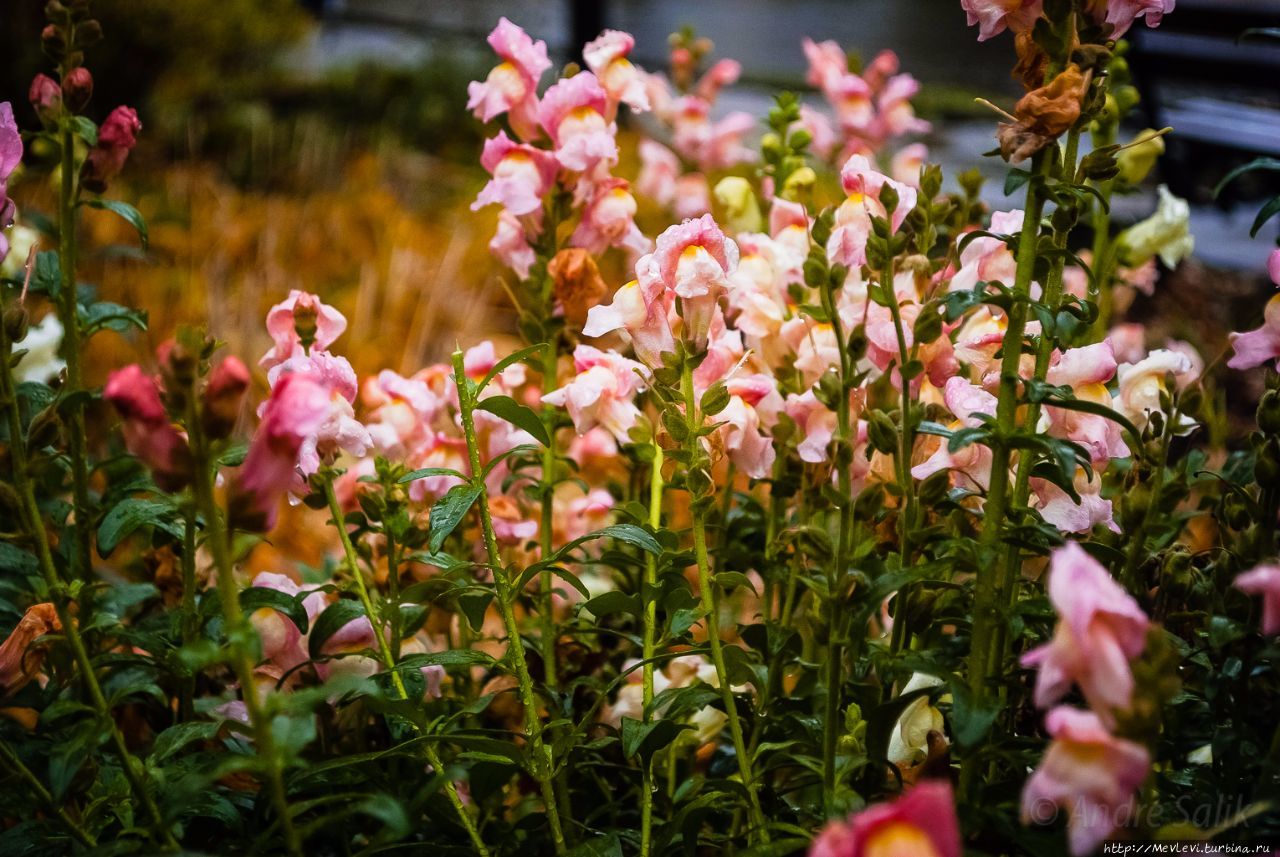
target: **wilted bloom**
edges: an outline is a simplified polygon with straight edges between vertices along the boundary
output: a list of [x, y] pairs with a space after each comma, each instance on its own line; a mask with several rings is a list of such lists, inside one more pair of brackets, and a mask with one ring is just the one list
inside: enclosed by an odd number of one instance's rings
[[274, 524], [279, 501], [297, 481], [299, 452], [305, 442], [314, 437], [329, 416], [331, 407], [330, 391], [323, 385], [302, 374], [289, 373], [281, 377], [273, 387], [264, 407], [261, 422], [251, 442], [237, 482], [237, 493], [249, 499], [252, 509], [269, 530]]
[[1234, 586], [1251, 595], [1261, 595], [1263, 599], [1263, 611], [1261, 627], [1263, 633], [1269, 635], [1280, 635], [1280, 565], [1264, 564], [1240, 575], [1235, 579]]
[[489, 44], [504, 61], [491, 70], [484, 82], [472, 81], [468, 87], [468, 108], [483, 122], [488, 122], [505, 112], [509, 113], [512, 128], [524, 139], [531, 139], [537, 135], [537, 85], [543, 73], [551, 67], [545, 42], [532, 40], [523, 29], [503, 17], [488, 37]]
[[560, 388], [542, 396], [542, 402], [566, 408], [579, 435], [597, 426], [607, 429], [620, 443], [628, 442], [628, 434], [641, 414], [634, 401], [636, 394], [644, 388], [647, 371], [643, 365], [613, 352], [605, 352], [588, 345], [578, 345], [574, 352], [575, 378]]
[[629, 33], [615, 30], [605, 30], [596, 39], [583, 46], [583, 57], [588, 67], [596, 76], [613, 104], [626, 103], [635, 111], [649, 111], [650, 102], [646, 89], [645, 74], [631, 63], [627, 57], [634, 48], [635, 40]]
[[1255, 367], [1273, 360], [1280, 360], [1280, 294], [1269, 299], [1264, 311], [1264, 322], [1259, 328], [1245, 332], [1231, 332], [1230, 339], [1234, 354], [1227, 364], [1230, 368], [1243, 370]]
[[122, 430], [126, 447], [152, 470], [159, 484], [168, 490], [178, 490], [190, 476], [191, 465], [188, 445], [185, 436], [174, 427], [161, 400], [155, 379], [147, 374], [136, 363], [111, 373], [103, 391], [104, 398], [114, 406], [124, 420]]
[[303, 355], [306, 348], [324, 352], [345, 331], [347, 324], [345, 317], [336, 309], [323, 303], [317, 295], [295, 289], [290, 291], [285, 300], [271, 307], [266, 317], [266, 328], [275, 345], [260, 359], [260, 365], [271, 368], [292, 357]]
[[1069, 129], [1079, 118], [1090, 78], [1079, 66], [1073, 63], [1047, 83], [1025, 94], [1015, 106], [1016, 122], [999, 124], [997, 135], [1003, 157], [1011, 163], [1016, 164], [1044, 148]]
[[1189, 206], [1186, 201], [1173, 195], [1164, 184], [1158, 187], [1159, 200], [1157, 210], [1151, 217], [1125, 230], [1116, 239], [1121, 248], [1122, 257], [1127, 265], [1136, 266], [1158, 255], [1167, 267], [1172, 268], [1193, 252], [1195, 244], [1194, 239], [1189, 230]]
[[1055, 806], [1068, 812], [1068, 834], [1071, 853], [1077, 857], [1092, 853], [1132, 813], [1134, 793], [1146, 777], [1150, 764], [1149, 752], [1142, 745], [1113, 736], [1096, 714], [1059, 705], [1046, 716], [1046, 728], [1053, 739], [1036, 770], [1027, 781], [1022, 794], [1022, 817], [1024, 823], [1045, 818], [1045, 809]]
[[820, 832], [810, 848], [809, 857], [957, 857], [962, 854], [959, 825], [956, 817], [953, 793], [949, 783], [938, 780], [929, 780], [917, 784], [896, 800], [873, 805], [843, 820], [832, 821]]
[[639, 230], [634, 220], [637, 204], [630, 191], [629, 183], [622, 179], [610, 178], [597, 183], [593, 188], [591, 197], [583, 210], [581, 221], [571, 237], [570, 242], [573, 246], [585, 248], [592, 253], [598, 254], [611, 246], [623, 247], [637, 254], [648, 252], [652, 247], [652, 242]]
[[555, 157], [566, 169], [582, 172], [590, 171], [598, 165], [612, 165], [617, 162], [618, 152], [615, 136], [616, 126], [606, 118], [607, 106], [607, 95], [592, 72], [581, 72], [573, 77], [562, 79], [551, 86], [544, 95], [538, 109], [538, 121], [555, 146]]
[[1052, 641], [1023, 655], [1022, 665], [1038, 668], [1034, 699], [1037, 706], [1045, 709], [1064, 697], [1072, 685], [1077, 684], [1094, 711], [1109, 722], [1115, 709], [1127, 709], [1132, 701], [1134, 679], [1128, 662], [1144, 650], [1149, 621], [1134, 599], [1077, 542], [1069, 542], [1052, 553], [1047, 593], [1060, 619]]
[[1017, 33], [1030, 31], [1042, 13], [1042, 0], [961, 0], [961, 4], [968, 17], [968, 25], [979, 25], [979, 41], [984, 41], [997, 35], [1007, 28]]
[[128, 106], [119, 106], [112, 111], [99, 130], [97, 144], [90, 150], [82, 169], [82, 184], [91, 191], [100, 193], [106, 189], [107, 184], [119, 174], [136, 142], [136, 135], [143, 128], [135, 111]]
[[40, 674], [43, 658], [43, 653], [30, 651], [31, 644], [39, 637], [62, 630], [54, 604], [45, 602], [33, 605], [26, 610], [14, 629], [0, 646], [0, 695], [11, 696]]
[[502, 130], [496, 136], [486, 141], [481, 157], [481, 164], [492, 176], [470, 207], [475, 211], [494, 203], [500, 204], [513, 215], [525, 215], [539, 210], [545, 195], [554, 185], [559, 166], [553, 155], [531, 145], [514, 143]]
[[21, 342], [21, 348], [26, 352], [20, 360], [14, 370], [16, 380], [45, 383], [60, 373], [65, 367], [65, 361], [59, 356], [64, 334], [64, 329], [56, 314], [51, 312], [44, 317], [38, 324], [28, 327], [25, 338]]

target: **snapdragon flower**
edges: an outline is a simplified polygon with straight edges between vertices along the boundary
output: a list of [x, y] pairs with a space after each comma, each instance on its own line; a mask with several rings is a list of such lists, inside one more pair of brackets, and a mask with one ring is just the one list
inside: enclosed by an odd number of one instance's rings
[[[873, 216], [887, 219], [893, 232], [900, 228], [917, 201], [917, 192], [914, 188], [896, 181], [874, 169], [868, 159], [862, 155], [855, 155], [846, 162], [841, 171], [841, 182], [847, 197], [837, 210], [833, 229], [827, 245], [828, 258], [833, 262], [850, 267], [859, 267], [866, 264], [866, 246], [871, 235]], [[892, 187], [898, 194], [898, 204], [892, 214], [888, 213], [879, 197], [885, 186]]]
[[1095, 713], [1106, 722], [1113, 722], [1114, 711], [1130, 708], [1135, 681], [1128, 662], [1143, 652], [1150, 622], [1135, 600], [1077, 542], [1068, 542], [1052, 554], [1047, 585], [1049, 598], [1060, 618], [1051, 641], [1023, 655], [1021, 664], [1038, 669], [1034, 695], [1035, 705], [1046, 709], [1062, 699], [1073, 685], [1077, 685]]
[[479, 193], [471, 208], [477, 210], [491, 204], [501, 204], [511, 215], [522, 216], [539, 211], [546, 194], [554, 186], [559, 166], [553, 155], [542, 149], [526, 144], [519, 144], [511, 140], [502, 130], [496, 136], [486, 141], [481, 156], [481, 164], [493, 177]]
[[151, 469], [159, 485], [169, 490], [176, 490], [187, 482], [191, 474], [190, 452], [186, 436], [173, 425], [162, 401], [156, 380], [135, 363], [111, 373], [104, 388], [103, 397], [114, 406], [123, 419], [122, 431], [127, 449]]
[[488, 37], [488, 43], [503, 61], [491, 70], [485, 81], [469, 83], [467, 108], [482, 122], [488, 122], [504, 113], [508, 113], [511, 126], [522, 139], [531, 140], [538, 135], [537, 110], [537, 87], [543, 73], [551, 67], [545, 42], [532, 40], [523, 29], [503, 17]]
[[644, 365], [612, 352], [605, 352], [585, 344], [577, 346], [574, 352], [575, 377], [566, 384], [542, 397], [544, 403], [566, 408], [578, 433], [583, 434], [598, 426], [612, 434], [620, 444], [629, 442], [629, 433], [640, 417], [640, 411], [635, 402], [636, 395], [644, 389], [648, 371]]
[[[307, 348], [325, 351], [340, 337], [347, 327], [346, 318], [336, 309], [322, 302], [316, 295], [293, 288], [285, 300], [271, 307], [266, 317], [266, 328], [274, 343], [273, 347], [261, 358], [260, 365], [270, 369], [292, 357], [302, 355]], [[308, 334], [310, 342], [305, 344], [301, 331]]]
[[979, 41], [985, 41], [1008, 29], [1016, 33], [1030, 32], [1043, 12], [1043, 0], [961, 0], [961, 5], [967, 16], [969, 26], [979, 25]]
[[624, 103], [636, 112], [645, 112], [651, 108], [644, 72], [631, 63], [628, 57], [634, 48], [635, 40], [631, 34], [615, 30], [605, 30], [596, 39], [583, 46], [583, 57], [588, 67], [597, 77], [609, 98], [611, 111], [616, 111], [617, 104]]
[[550, 138], [555, 148], [555, 157], [564, 168], [583, 173], [592, 171], [598, 167], [609, 167], [617, 163], [618, 150], [615, 138], [616, 126], [606, 118], [608, 96], [592, 72], [580, 72], [572, 77], [559, 80], [548, 89], [538, 107], [538, 122]]
[[1280, 565], [1272, 564], [1263, 564], [1236, 577], [1234, 583], [1235, 587], [1252, 595], [1261, 595], [1263, 599], [1263, 611], [1261, 623], [1262, 634], [1270, 635], [1280, 635]]
[[872, 805], [852, 815], [846, 820], [834, 819], [820, 832], [810, 848], [809, 857], [895, 857], [900, 854], [915, 857], [962, 857], [960, 833], [951, 786], [943, 780], [927, 780], [916, 785], [895, 800]]
[[0, 262], [8, 255], [8, 243], [4, 233], [11, 224], [15, 213], [15, 205], [7, 194], [7, 182], [20, 163], [23, 155], [23, 144], [14, 118], [11, 102], [0, 102]]

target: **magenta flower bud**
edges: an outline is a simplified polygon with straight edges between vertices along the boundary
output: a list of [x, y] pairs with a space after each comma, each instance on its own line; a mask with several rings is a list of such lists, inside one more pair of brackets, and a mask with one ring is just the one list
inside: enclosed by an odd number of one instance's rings
[[135, 111], [128, 106], [118, 106], [108, 117], [99, 130], [98, 144], [90, 151], [83, 168], [82, 183], [89, 190], [98, 193], [104, 192], [107, 186], [122, 170], [130, 151], [136, 144], [136, 134], [143, 128]]
[[44, 125], [49, 126], [57, 122], [63, 103], [63, 96], [61, 87], [50, 77], [42, 73], [36, 75], [31, 84], [29, 92], [29, 100], [39, 119]]
[[62, 94], [69, 110], [74, 113], [80, 112], [88, 103], [91, 98], [93, 90], [93, 79], [91, 73], [85, 67], [78, 67], [69, 72], [63, 79], [62, 88]]
[[191, 473], [191, 459], [186, 436], [173, 425], [162, 402], [156, 380], [135, 363], [110, 374], [103, 393], [104, 399], [113, 405], [123, 420], [122, 431], [127, 449], [150, 468], [158, 485], [165, 490], [178, 490], [188, 483]]

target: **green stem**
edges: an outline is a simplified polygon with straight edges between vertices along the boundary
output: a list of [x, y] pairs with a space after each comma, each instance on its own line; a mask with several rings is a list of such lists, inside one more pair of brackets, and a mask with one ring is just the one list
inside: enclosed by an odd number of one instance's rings
[[0, 405], [8, 419], [10, 457], [14, 487], [18, 494], [22, 513], [35, 548], [39, 565], [60, 623], [93, 706], [98, 716], [107, 726], [113, 748], [119, 758], [127, 781], [152, 820], [155, 836], [166, 848], [176, 850], [179, 846], [164, 823], [160, 812], [148, 789], [144, 770], [130, 752], [114, 719], [75, 619], [68, 607], [67, 590], [58, 572], [49, 544], [49, 538], [28, 472], [29, 462], [22, 430], [11, 360], [12, 346], [6, 330], [0, 324]]
[[[540, 549], [541, 558], [546, 559], [553, 554], [553, 529], [556, 451], [555, 446], [556, 408], [547, 404], [544, 408], [543, 422], [553, 442], [544, 448], [540, 492], [541, 496]], [[558, 637], [553, 609], [554, 574], [549, 569], [542, 572], [540, 578], [539, 611], [541, 626], [541, 644], [546, 686], [555, 689], [558, 679], [556, 643]], [[543, 351], [543, 379], [544, 393], [552, 392], [557, 387], [557, 373], [558, 355], [555, 343], [549, 343]]]
[[[1017, 545], [1009, 544], [999, 585], [1003, 604], [1007, 607], [1014, 605], [1018, 591], [1017, 582], [1021, 567], [1021, 551]], [[1049, 309], [1049, 315], [1056, 318], [1062, 297], [1065, 256], [1060, 253], [1051, 260], [1041, 301]], [[1030, 455], [1019, 459], [1010, 507], [1014, 510], [1026, 509], [1030, 494], [1030, 480], [1034, 462]], [[1043, 329], [1037, 342], [1033, 378], [1042, 382], [1046, 377], [1056, 344], [1056, 337]], [[1080, 134], [1080, 128], [1076, 125], [1068, 133], [1059, 175], [1063, 178], [1075, 176]], [[997, 670], [1001, 669], [1007, 653], [1007, 626], [1002, 622], [998, 627], [993, 642], [992, 666]], [[1034, 427], [1038, 425], [1042, 408], [1040, 402], [1031, 402], [1027, 405], [1023, 422], [1025, 426]], [[1066, 250], [1069, 228], [1054, 228], [1052, 236], [1053, 247], [1060, 252]]]
[[59, 819], [82, 844], [90, 848], [95, 848], [97, 844], [95, 839], [75, 818], [66, 808], [57, 802], [39, 779], [22, 761], [15, 751], [5, 741], [0, 741], [0, 762], [25, 782], [32, 795], [50, 811], [57, 815]]
[[[538, 712], [532, 677], [529, 672], [513, 603], [517, 596], [505, 575], [486, 494], [482, 491], [477, 500], [484, 541], [497, 592], [497, 600], [507, 633], [510, 659], [517, 678], [527, 737], [530, 743], [533, 771], [539, 785], [556, 853], [565, 854], [566, 846], [553, 780], [554, 765], [551, 750], [543, 741], [543, 725]], [[472, 478], [478, 481], [483, 473], [473, 416], [475, 403], [471, 383], [466, 376], [462, 351], [456, 351], [452, 356], [459, 401], [461, 421], [467, 446]]]
[[[1009, 442], [1016, 430], [1019, 399], [1019, 367], [1027, 315], [1027, 303], [1037, 255], [1039, 233], [1045, 200], [1042, 185], [1052, 164], [1047, 152], [1043, 150], [1035, 155], [1032, 179], [1028, 182], [1023, 227], [1019, 237], [1013, 301], [1008, 311], [995, 420], [995, 434], [991, 440], [992, 462], [990, 482], [983, 513], [983, 525], [979, 541], [979, 565], [976, 576], [971, 647], [968, 666], [969, 682], [977, 704], [985, 703], [989, 687], [992, 648], [1001, 618], [997, 568], [985, 558], [995, 556], [1008, 510], [1011, 450]], [[978, 770], [976, 754], [969, 754], [963, 762], [961, 774], [961, 795], [968, 795]]]
[[[194, 460], [196, 498], [205, 520], [206, 535], [205, 542], [213, 557], [231, 664], [237, 678], [258, 752], [265, 761], [268, 793], [280, 822], [285, 848], [290, 855], [301, 857], [303, 844], [292, 818], [284, 781], [284, 764], [275, 742], [271, 720], [258, 694], [252, 662], [246, 644], [252, 630], [241, 608], [227, 530], [215, 499], [211, 462], [213, 458], [203, 431], [200, 418], [193, 404], [186, 421]], [[197, 400], [193, 392], [188, 399], [193, 403]]]
[[[188, 505], [185, 513], [182, 555], [180, 559], [182, 579], [181, 607], [182, 611], [182, 639], [184, 649], [195, 644], [199, 634], [199, 615], [196, 603], [196, 510]], [[183, 680], [182, 695], [180, 702], [179, 717], [184, 722], [193, 718], [196, 675], [193, 669]]]
[[[749, 811], [754, 832], [762, 843], [768, 843], [770, 839], [759, 800], [757, 787], [724, 657], [719, 625], [717, 591], [712, 580], [706, 538], [705, 506], [695, 499], [691, 504], [692, 532], [702, 606], [706, 616], [708, 642], [738, 764], [739, 772], [748, 795]], [[699, 412], [693, 384], [691, 363], [687, 358], [682, 361], [681, 386], [686, 412], [687, 443], [692, 462], [702, 456], [701, 441], [702, 418]]]
[[88, 496], [88, 457], [86, 431], [82, 397], [74, 395], [84, 389], [81, 367], [81, 337], [76, 279], [77, 245], [75, 146], [69, 113], [63, 117], [59, 199], [59, 259], [61, 279], [57, 307], [64, 333], [62, 350], [66, 365], [66, 382], [61, 395], [73, 397], [67, 408], [69, 455], [72, 467], [75, 555], [80, 577], [88, 582], [92, 577], [91, 544], [91, 515]]
[[[390, 675], [393, 686], [400, 699], [409, 702], [409, 697], [400, 672], [397, 668], [397, 657], [383, 631], [382, 622], [376, 619], [377, 615], [360, 567], [354, 545], [346, 528], [341, 507], [334, 488], [332, 471], [325, 473], [323, 480], [325, 496], [331, 513], [333, 525], [338, 532], [349, 574], [355, 582], [357, 593], [372, 628], [382, 664]], [[446, 795], [479, 855], [487, 857], [489, 853], [453, 782], [445, 774], [445, 768], [437, 749], [427, 741], [423, 746], [424, 754], [434, 770], [443, 778]], [[424, 731], [421, 724], [410, 721], [419, 735]], [[395, 613], [399, 612], [398, 598], [394, 603]], [[394, 542], [389, 540], [389, 549], [394, 549]]]
[[[649, 723], [653, 717], [651, 709], [654, 696], [654, 662], [657, 630], [656, 601], [657, 575], [657, 558], [646, 551], [644, 575], [644, 606], [642, 689], [644, 723]], [[662, 473], [664, 452], [655, 435], [653, 442], [653, 459], [651, 467], [649, 494], [649, 525], [654, 530], [660, 529], [664, 484]], [[642, 767], [641, 822], [641, 857], [650, 855], [653, 801], [652, 757]]]
[[1165, 417], [1159, 455], [1156, 461], [1146, 508], [1136, 530], [1128, 535], [1129, 547], [1121, 577], [1121, 581], [1131, 593], [1142, 591], [1137, 578], [1137, 573], [1143, 557], [1147, 534], [1159, 508], [1159, 496], [1162, 490], [1176, 424], [1179, 418], [1179, 411], [1176, 399], [1170, 413]]
[[[903, 492], [901, 513], [898, 517], [901, 564], [903, 571], [910, 566], [912, 550], [911, 539], [917, 516], [914, 480], [911, 473], [911, 464], [915, 441], [914, 427], [911, 416], [911, 383], [906, 377], [906, 368], [913, 358], [906, 341], [906, 333], [894, 282], [894, 260], [890, 259], [881, 284], [883, 295], [889, 305], [899, 349], [899, 377], [901, 384], [901, 405], [900, 447], [897, 454], [898, 480]], [[910, 638], [909, 620], [906, 608], [912, 587], [907, 583], [896, 595], [889, 652], [894, 655], [900, 654]], [[886, 697], [892, 685], [886, 685]]]
[[[1113, 285], [1114, 245], [1111, 229], [1111, 203], [1114, 187], [1114, 180], [1100, 181], [1097, 188], [1105, 203], [1095, 200], [1092, 207], [1091, 226], [1093, 231], [1092, 262], [1094, 277], [1089, 296], [1097, 307], [1098, 315], [1093, 327], [1094, 338], [1099, 339], [1105, 336], [1109, 326], [1111, 314]], [[1116, 126], [1108, 122], [1093, 134], [1093, 147], [1099, 149], [1114, 144], [1116, 136]]]

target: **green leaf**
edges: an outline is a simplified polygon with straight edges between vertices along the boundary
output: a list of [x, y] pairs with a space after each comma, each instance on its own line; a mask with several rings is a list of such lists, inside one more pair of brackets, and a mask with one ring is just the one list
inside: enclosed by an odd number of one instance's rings
[[38, 568], [38, 562], [35, 556], [6, 541], [0, 543], [0, 571], [19, 574], [31, 574], [36, 572]]
[[1231, 170], [1219, 183], [1212, 192], [1215, 198], [1220, 195], [1226, 186], [1242, 175], [1256, 170], [1280, 172], [1280, 159], [1265, 157], [1261, 157]]
[[1007, 196], [1011, 195], [1019, 189], [1027, 184], [1032, 175], [1029, 171], [1024, 169], [1015, 168], [1010, 170], [1006, 177], [1004, 185], [1004, 195]]
[[518, 362], [525, 361], [540, 353], [548, 347], [546, 343], [539, 343], [517, 351], [498, 361], [486, 375], [477, 386], [476, 391], [477, 395], [495, 378], [507, 368]]
[[462, 649], [455, 649], [439, 652], [408, 655], [402, 658], [397, 664], [397, 669], [415, 669], [423, 667], [436, 665], [445, 667], [476, 666], [490, 667], [497, 663], [495, 659], [486, 653], [478, 650]]
[[489, 412], [527, 432], [545, 446], [551, 446], [551, 440], [546, 428], [537, 414], [530, 408], [507, 396], [491, 396], [476, 403], [476, 409]]
[[361, 602], [351, 599], [343, 599], [330, 604], [316, 620], [308, 640], [309, 656], [313, 659], [321, 657], [324, 644], [339, 630], [350, 622], [366, 614]]
[[99, 554], [105, 558], [111, 554], [119, 543], [141, 527], [150, 526], [165, 532], [175, 540], [182, 540], [185, 526], [178, 519], [178, 511], [172, 502], [137, 498], [128, 498], [116, 504], [105, 516], [98, 530], [97, 541]]
[[138, 210], [133, 205], [120, 201], [95, 198], [86, 200], [83, 204], [95, 209], [106, 210], [116, 214], [132, 226], [138, 232], [141, 245], [144, 250], [148, 248], [149, 238], [146, 222]]
[[295, 624], [300, 632], [304, 634], [308, 631], [309, 617], [301, 600], [312, 593], [300, 593], [296, 596], [265, 586], [254, 585], [242, 590], [239, 597], [240, 605], [246, 616], [261, 608], [272, 609], [285, 615]]
[[439, 551], [444, 541], [456, 528], [473, 504], [485, 490], [483, 485], [475, 485], [464, 483], [453, 487], [432, 506], [429, 515], [430, 532], [429, 549], [434, 553]]
[[613, 590], [587, 600], [583, 607], [594, 615], [599, 617], [614, 613], [625, 612], [640, 615], [641, 607], [638, 597], [626, 594], [618, 590]]
[[681, 732], [693, 728], [688, 724], [677, 724], [674, 720], [665, 718], [646, 722], [623, 716], [621, 726], [622, 743], [624, 754], [629, 758], [639, 757], [645, 765], [655, 753], [671, 744]]
[[438, 467], [427, 467], [411, 471], [398, 479], [396, 484], [406, 484], [423, 478], [441, 476], [449, 476], [454, 477], [462, 481], [467, 481], [467, 477], [459, 471], [450, 468]]
[[1265, 224], [1280, 211], [1280, 194], [1269, 200], [1262, 208], [1259, 212], [1251, 228], [1250, 237], [1256, 237], [1258, 233]]
[[76, 116], [71, 119], [72, 130], [76, 135], [80, 137], [90, 146], [96, 146], [98, 142], [98, 127], [93, 121], [84, 116]]
[[662, 547], [651, 534], [638, 525], [625, 523], [613, 525], [577, 538], [557, 551], [557, 556], [563, 556], [573, 549], [588, 541], [604, 538], [613, 538], [655, 555], [661, 554]]
[[145, 332], [148, 327], [148, 313], [144, 310], [133, 309], [117, 304], [103, 301], [77, 307], [83, 332], [86, 337], [105, 329], [123, 333], [132, 327]]
[[193, 742], [209, 740], [215, 736], [221, 724], [215, 721], [193, 721], [174, 725], [165, 730], [157, 736], [153, 744], [148, 760], [154, 764], [158, 764]]
[[32, 274], [29, 289], [32, 293], [48, 295], [56, 299], [60, 293], [61, 285], [61, 273], [60, 260], [56, 251], [44, 251], [38, 253]]
[[989, 699], [984, 701], [977, 699], [972, 692], [967, 681], [961, 678], [953, 678], [950, 684], [952, 692], [952, 722], [953, 736], [958, 746], [963, 750], [976, 746], [983, 738], [989, 730], [999, 713], [1000, 707], [998, 701]]
[[467, 619], [473, 631], [479, 631], [483, 624], [485, 615], [495, 595], [490, 591], [484, 592], [472, 592], [457, 596], [458, 608]]

